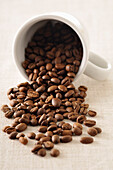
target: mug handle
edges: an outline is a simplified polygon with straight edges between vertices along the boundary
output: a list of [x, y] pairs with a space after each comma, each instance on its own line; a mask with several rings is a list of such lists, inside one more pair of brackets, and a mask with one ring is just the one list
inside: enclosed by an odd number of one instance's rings
[[92, 52], [89, 53], [89, 58], [86, 68], [84, 72], [84, 74], [96, 80], [103, 80], [107, 79], [107, 78], [109, 74], [111, 69], [111, 65], [107, 60]]

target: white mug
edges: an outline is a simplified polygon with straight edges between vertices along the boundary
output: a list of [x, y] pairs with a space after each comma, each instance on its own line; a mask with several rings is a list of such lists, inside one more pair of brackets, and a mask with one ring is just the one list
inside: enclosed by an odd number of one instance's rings
[[22, 68], [22, 63], [25, 59], [25, 48], [26, 48], [28, 43], [31, 39], [36, 30], [45, 24], [46, 21], [50, 20], [54, 20], [62, 22], [68, 25], [69, 26], [76, 32], [80, 39], [82, 44], [83, 50], [83, 55], [80, 67], [78, 72], [76, 75], [75, 80], [83, 73], [92, 78], [98, 80], [105, 80], [108, 76], [111, 69], [111, 64], [106, 60], [98, 55], [94, 53], [89, 51], [88, 41], [88, 37], [85, 30], [81, 24], [76, 18], [69, 14], [60, 12], [54, 12], [50, 13], [47, 13], [43, 14], [33, 17], [24, 23], [18, 31], [15, 37], [13, 44], [13, 56], [18, 69], [24, 77], [24, 78], [28, 80], [28, 76], [27, 76], [23, 67]]

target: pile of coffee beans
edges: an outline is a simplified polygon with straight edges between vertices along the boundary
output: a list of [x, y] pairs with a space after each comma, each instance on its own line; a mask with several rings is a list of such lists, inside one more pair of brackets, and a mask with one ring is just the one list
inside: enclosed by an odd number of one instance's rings
[[[47, 150], [51, 150], [50, 155], [54, 157], [59, 156], [60, 152], [58, 149], [54, 149], [54, 145], [56, 145], [59, 143], [67, 143], [72, 141], [72, 136], [78, 136], [82, 135], [83, 127], [87, 125], [87, 132], [91, 137], [87, 136], [81, 137], [80, 142], [84, 144], [88, 144], [94, 141], [93, 137], [102, 132], [99, 127], [95, 127], [96, 121], [88, 118], [93, 117], [97, 114], [94, 110], [89, 110], [89, 104], [85, 103], [84, 104], [87, 90], [87, 87], [83, 86], [79, 86], [77, 90], [72, 82], [76, 75], [79, 69], [81, 63], [83, 51], [82, 50], [82, 46], [79, 38], [75, 32], [68, 26], [62, 23], [57, 23], [47, 22], [46, 25], [39, 29], [34, 35], [25, 50], [25, 55], [26, 59], [22, 64], [29, 78], [30, 82], [26, 82], [18, 84], [17, 87], [10, 88], [7, 93], [8, 97], [10, 101], [10, 107], [7, 105], [3, 105], [1, 109], [5, 114], [5, 118], [12, 118], [14, 119], [11, 125], [3, 127], [3, 131], [8, 134], [10, 139], [17, 139], [21, 143], [25, 145], [28, 143], [28, 139], [36, 140], [36, 145], [32, 148], [31, 152], [40, 156], [44, 157]], [[22, 132], [29, 126], [36, 126], [37, 130], [37, 135], [33, 132], [29, 132], [27, 136]], [[67, 122], [66, 119], [73, 121], [73, 125]]]

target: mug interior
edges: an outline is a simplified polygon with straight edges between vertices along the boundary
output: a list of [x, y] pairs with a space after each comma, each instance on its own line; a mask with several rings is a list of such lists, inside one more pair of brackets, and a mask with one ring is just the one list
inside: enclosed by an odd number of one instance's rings
[[19, 70], [26, 80], [27, 79], [29, 82], [28, 77], [23, 67], [22, 68], [22, 63], [25, 59], [25, 48], [27, 47], [28, 43], [32, 38], [35, 32], [40, 28], [45, 25], [48, 21], [52, 21], [53, 25], [54, 24], [58, 22], [61, 22], [65, 24], [70, 27], [71, 27], [72, 30], [74, 30], [74, 31], [77, 35], [78, 36], [82, 46], [82, 53], [83, 51], [82, 58], [81, 63], [79, 67], [79, 69], [76, 75], [74, 80], [76, 80], [80, 75], [83, 71], [83, 68], [85, 64], [86, 60], [86, 59], [84, 56], [83, 58], [84, 54], [84, 44], [82, 39], [75, 30], [75, 29], [72, 28], [72, 26], [71, 26], [65, 22], [55, 19], [44, 19], [39, 21], [35, 21], [35, 23], [33, 23], [31, 22], [26, 24], [25, 26], [21, 27], [16, 36], [16, 38], [14, 42], [14, 52], [13, 50], [14, 54], [14, 58], [17, 66]]

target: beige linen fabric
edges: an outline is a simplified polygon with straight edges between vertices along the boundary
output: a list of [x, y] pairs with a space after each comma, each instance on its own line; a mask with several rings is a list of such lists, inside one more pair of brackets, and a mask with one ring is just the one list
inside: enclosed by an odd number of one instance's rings
[[[75, 137], [71, 143], [65, 144], [60, 144], [55, 147], [59, 148], [61, 153], [59, 157], [57, 158], [50, 157], [48, 153], [44, 159], [30, 153], [30, 151], [34, 142], [29, 140], [28, 146], [24, 146], [17, 141], [12, 141], [8, 139], [8, 135], [4, 134], [1, 130], [3, 126], [10, 124], [12, 120], [5, 119], [3, 112], [0, 112], [0, 170], [69, 170], [113, 170], [113, 102], [113, 69], [108, 79], [108, 80], [101, 82], [91, 79], [84, 75], [81, 76], [79, 80], [75, 82], [75, 86], [77, 87], [82, 84], [88, 86], [88, 92], [87, 101], [90, 105], [90, 108], [96, 110], [99, 115], [95, 118], [97, 122], [97, 126], [101, 126], [103, 133], [95, 137], [95, 142], [90, 145], [82, 145], [79, 141], [80, 137]], [[109, 62], [113, 63], [113, 0], [45, 0], [6, 0], [2, 1], [2, 0], [0, 2], [0, 105], [8, 103], [8, 100], [6, 94], [8, 88], [16, 85], [21, 82], [26, 81], [21, 76], [18, 71], [13, 61], [12, 54], [12, 44], [14, 36], [18, 28], [29, 18], [35, 15], [46, 12], [56, 11], [60, 11], [67, 12], [71, 14], [80, 19], [85, 26], [89, 35], [90, 45], [90, 49], [105, 57]], [[31, 128], [30, 126], [26, 132], [31, 131], [37, 131], [37, 128]], [[83, 135], [87, 134], [84, 130]]]

